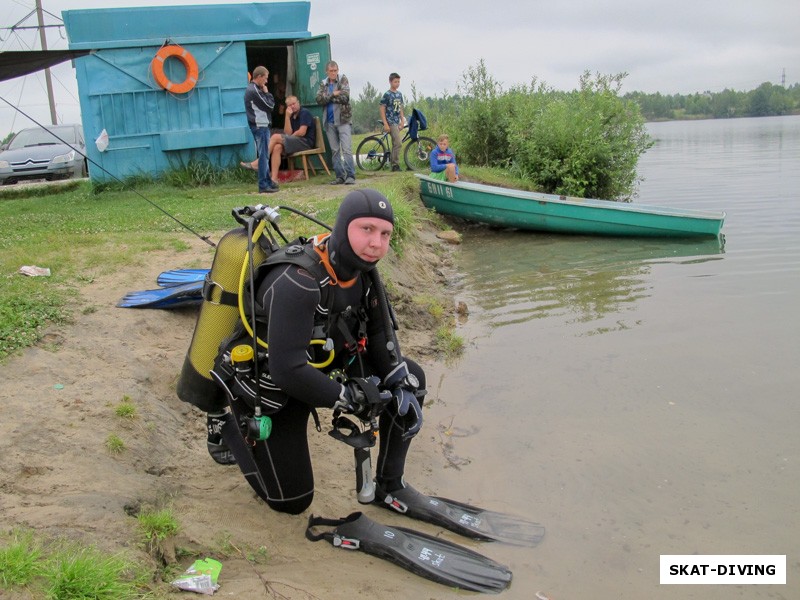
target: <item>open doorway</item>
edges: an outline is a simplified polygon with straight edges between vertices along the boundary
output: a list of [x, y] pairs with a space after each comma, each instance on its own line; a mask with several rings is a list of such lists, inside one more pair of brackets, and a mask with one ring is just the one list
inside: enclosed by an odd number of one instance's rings
[[256, 41], [246, 43], [247, 70], [250, 74], [256, 66], [263, 65], [269, 70], [268, 90], [275, 97], [275, 106], [272, 116], [272, 130], [283, 130], [285, 122], [285, 100], [287, 96], [292, 94], [291, 85], [294, 78], [289, 67], [289, 61], [291, 45], [287, 46], [284, 42], [271, 42]]

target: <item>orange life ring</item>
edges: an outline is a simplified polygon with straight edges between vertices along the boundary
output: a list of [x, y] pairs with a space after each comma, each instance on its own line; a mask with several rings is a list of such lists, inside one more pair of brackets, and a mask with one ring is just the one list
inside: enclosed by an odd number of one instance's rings
[[[198, 65], [191, 53], [178, 45], [166, 45], [159, 49], [151, 64], [152, 73], [159, 86], [168, 91], [178, 94], [186, 93], [195, 87], [198, 79], [199, 72]], [[186, 79], [180, 83], [175, 83], [169, 80], [164, 71], [164, 62], [171, 57], [175, 57], [182, 63], [186, 70]]]

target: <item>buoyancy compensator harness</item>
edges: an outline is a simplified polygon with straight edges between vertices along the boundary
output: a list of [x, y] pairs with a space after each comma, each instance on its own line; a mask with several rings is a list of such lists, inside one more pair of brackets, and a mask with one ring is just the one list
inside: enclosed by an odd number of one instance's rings
[[[223, 412], [230, 406], [245, 438], [251, 442], [266, 439], [272, 427], [268, 415], [282, 409], [289, 397], [274, 384], [269, 374], [267, 343], [259, 337], [255, 311], [255, 292], [265, 272], [276, 264], [295, 264], [309, 272], [317, 280], [322, 296], [315, 315], [311, 345], [308, 352], [310, 365], [323, 370], [334, 361], [333, 340], [327, 336], [334, 326], [344, 336], [346, 348], [355, 355], [364, 350], [366, 343], [366, 314], [361, 310], [345, 316], [331, 314], [332, 295], [330, 286], [348, 287], [352, 281], [339, 281], [328, 259], [325, 244], [329, 234], [321, 234], [309, 240], [302, 238], [289, 242], [278, 229], [279, 213], [270, 207], [257, 206], [233, 209], [232, 214], [242, 226], [230, 231], [221, 239], [204, 286], [204, 301], [178, 383], [177, 392], [180, 398], [207, 412]], [[329, 229], [327, 225], [299, 211], [286, 207], [279, 207], [299, 214]], [[285, 244], [280, 246], [268, 226], [278, 234]], [[350, 332], [353, 319], [357, 320], [357, 336]], [[321, 430], [316, 412], [312, 410], [317, 428]]]

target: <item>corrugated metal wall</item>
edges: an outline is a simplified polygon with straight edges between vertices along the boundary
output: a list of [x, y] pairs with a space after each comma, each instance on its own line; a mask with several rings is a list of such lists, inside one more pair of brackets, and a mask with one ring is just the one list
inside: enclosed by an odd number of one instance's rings
[[[311, 37], [307, 29], [310, 6], [307, 2], [268, 3], [64, 11], [64, 17], [71, 49], [95, 49], [94, 54], [75, 60], [83, 123], [89, 157], [119, 178], [142, 174], [157, 175], [167, 169], [186, 165], [192, 158], [209, 160], [214, 166], [225, 167], [236, 165], [240, 159], [252, 159], [255, 153], [244, 110], [243, 96], [247, 83], [247, 41], [254, 41], [290, 45], [296, 40]], [[192, 54], [199, 67], [198, 81], [193, 89], [183, 94], [170, 93], [155, 83], [150, 63], [166, 41], [177, 43]], [[170, 57], [164, 64], [166, 76], [173, 82], [183, 82], [186, 72], [179, 60]], [[93, 142], [106, 129], [110, 145], [102, 154]], [[93, 180], [109, 180], [108, 175], [90, 164], [90, 175]]]

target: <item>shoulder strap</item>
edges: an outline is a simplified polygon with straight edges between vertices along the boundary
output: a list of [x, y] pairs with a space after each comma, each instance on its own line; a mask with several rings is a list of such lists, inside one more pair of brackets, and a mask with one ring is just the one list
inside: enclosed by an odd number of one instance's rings
[[320, 258], [314, 250], [313, 245], [303, 238], [299, 238], [276, 251], [266, 258], [256, 269], [256, 273], [257, 279], [260, 270], [279, 264], [293, 264], [305, 269], [315, 278], [321, 287], [325, 286], [330, 279]]

